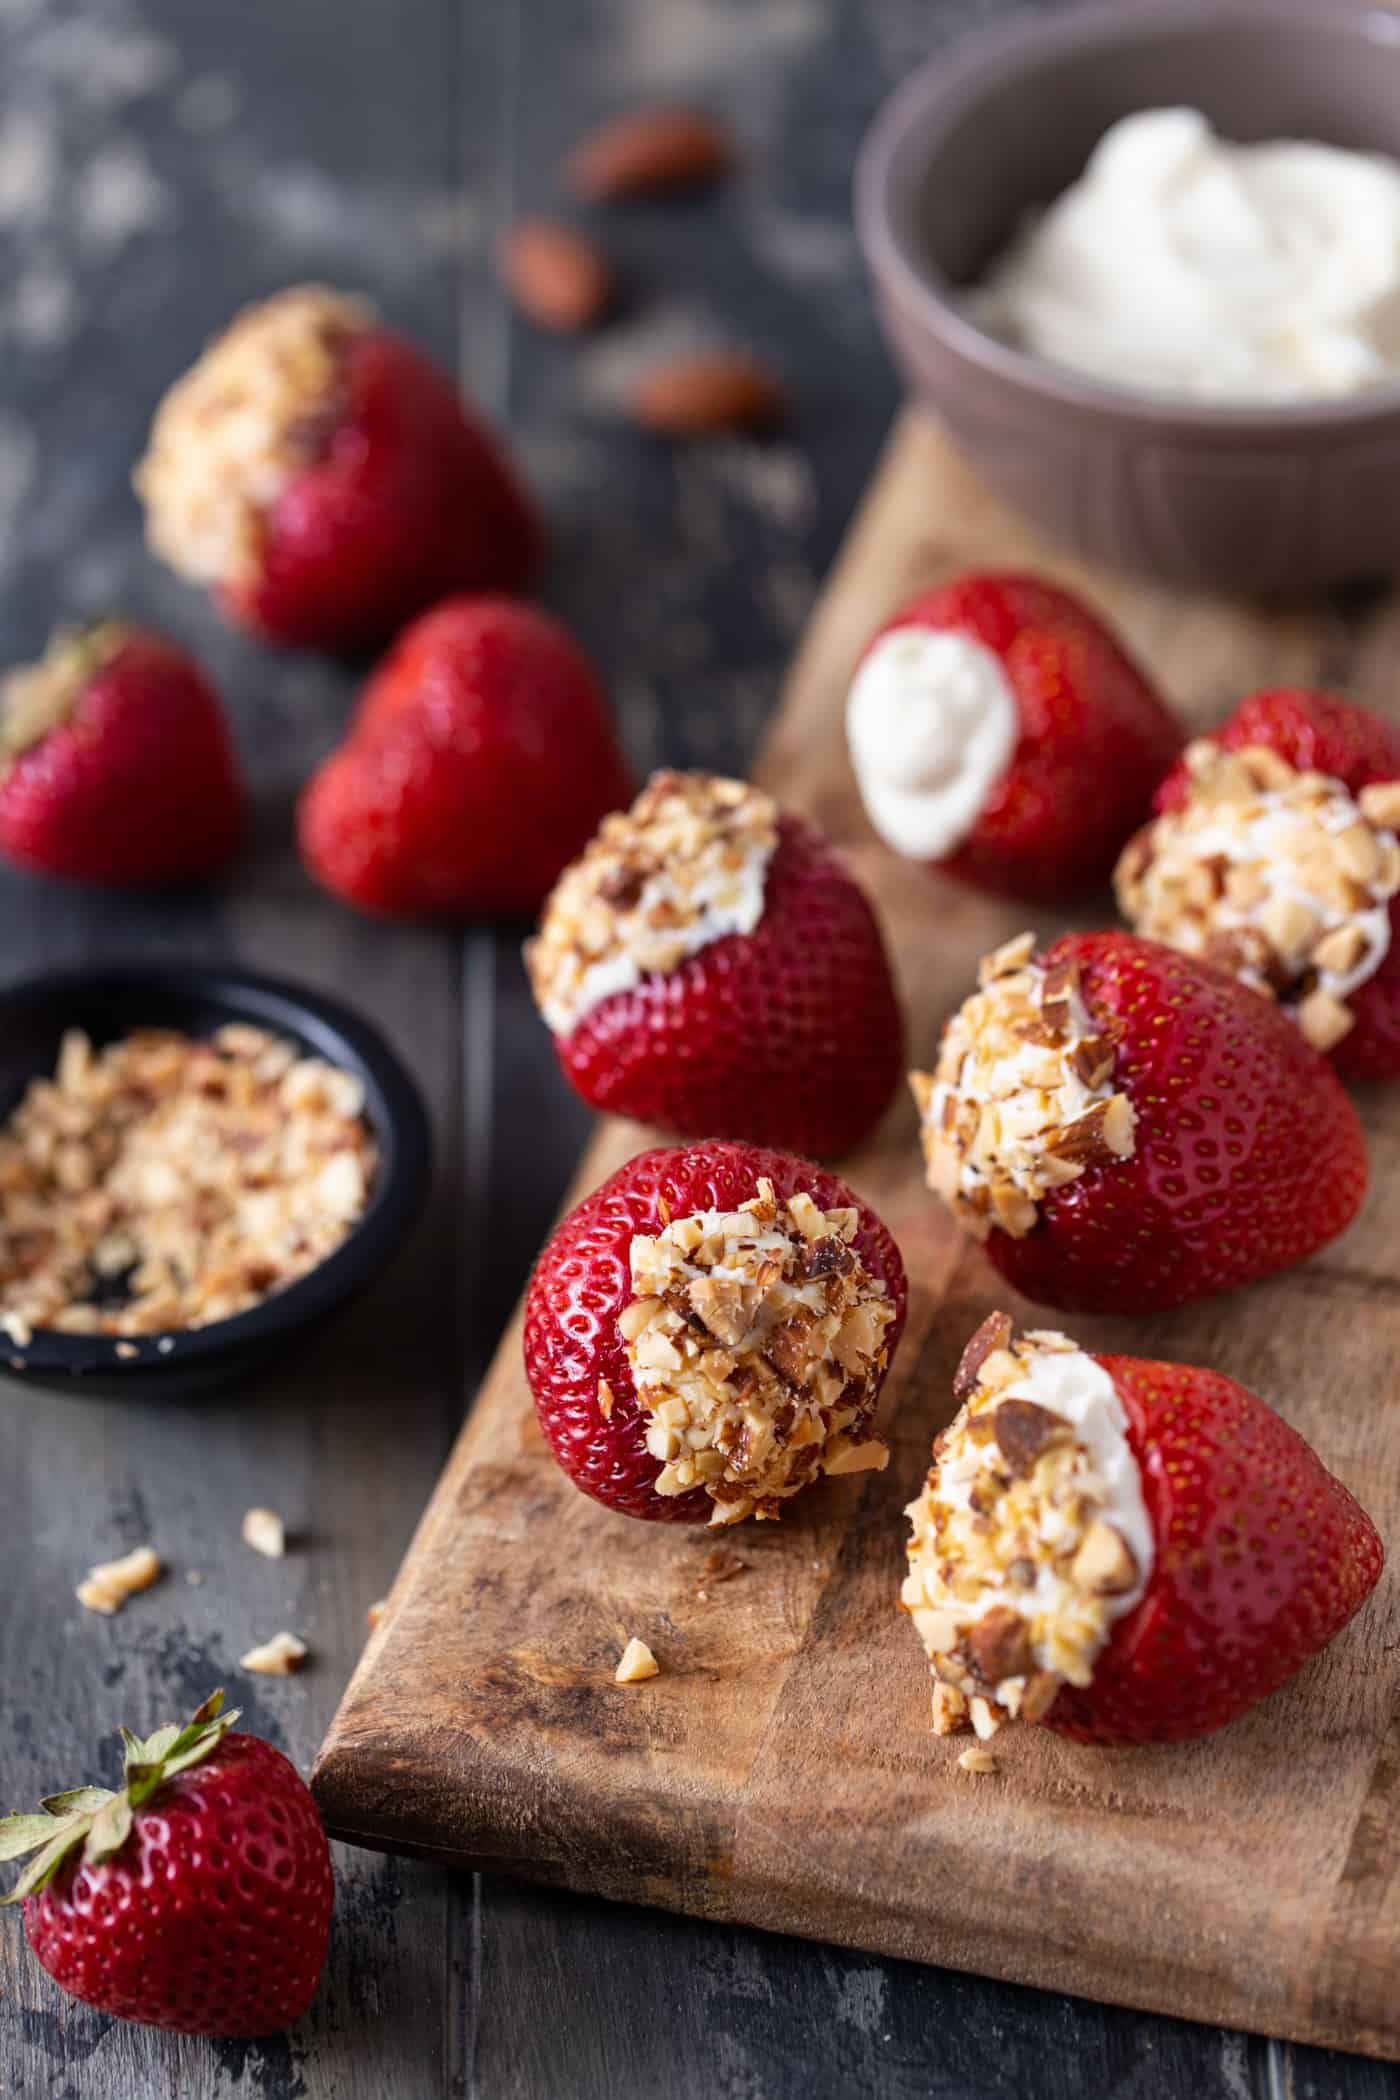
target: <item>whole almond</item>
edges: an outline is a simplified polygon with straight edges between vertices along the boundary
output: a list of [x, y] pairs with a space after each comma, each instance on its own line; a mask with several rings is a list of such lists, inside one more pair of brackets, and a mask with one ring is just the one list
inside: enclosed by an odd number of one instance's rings
[[742, 353], [718, 353], [688, 357], [656, 368], [642, 378], [633, 391], [630, 404], [635, 419], [645, 427], [662, 434], [681, 436], [760, 428], [778, 421], [784, 406], [784, 393], [778, 381], [754, 359]]
[[591, 202], [658, 195], [699, 187], [716, 179], [730, 163], [731, 151], [727, 133], [710, 117], [682, 109], [655, 109], [622, 116], [587, 136], [574, 150], [567, 165], [568, 180], [575, 193]]
[[568, 226], [541, 219], [520, 222], [502, 241], [499, 260], [502, 277], [520, 309], [539, 326], [561, 333], [579, 333], [597, 324], [611, 303], [614, 290], [613, 271], [606, 255], [595, 242]]

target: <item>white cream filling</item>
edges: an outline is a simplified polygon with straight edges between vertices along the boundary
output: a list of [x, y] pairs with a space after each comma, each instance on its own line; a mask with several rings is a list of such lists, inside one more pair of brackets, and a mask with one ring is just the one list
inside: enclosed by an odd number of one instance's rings
[[775, 847], [751, 849], [738, 867], [718, 869], [682, 887], [666, 869], [648, 877], [635, 908], [643, 916], [660, 904], [676, 911], [679, 920], [665, 929], [665, 961], [647, 962], [645, 947], [621, 946], [589, 963], [578, 978], [568, 999], [546, 999], [541, 1009], [549, 1029], [556, 1035], [568, 1035], [585, 1015], [605, 999], [639, 985], [645, 976], [660, 970], [669, 972], [685, 959], [726, 936], [754, 932], [763, 915], [767, 870]]
[[894, 850], [914, 860], [944, 859], [971, 833], [994, 788], [1009, 766], [1018, 738], [1019, 718], [1014, 694], [1001, 661], [990, 649], [968, 636], [916, 626], [894, 628], [875, 642], [859, 667], [847, 698], [846, 725], [851, 762], [871, 824]]
[[[1103, 1494], [1098, 1516], [1120, 1534], [1133, 1554], [1138, 1578], [1130, 1590], [1103, 1599], [1105, 1614], [1112, 1621], [1128, 1614], [1141, 1600], [1151, 1576], [1155, 1555], [1154, 1534], [1142, 1491], [1140, 1471], [1128, 1440], [1126, 1415], [1110, 1375], [1085, 1351], [1056, 1350], [1035, 1355], [1024, 1375], [997, 1394], [998, 1403], [1014, 1398], [1030, 1401], [1068, 1421], [1087, 1452]], [[917, 1570], [907, 1581], [904, 1594], [920, 1636], [934, 1639], [952, 1607], [960, 1620], [976, 1621], [997, 1607], [1009, 1607], [1029, 1623], [1041, 1614], [1056, 1614], [1072, 1607], [1076, 1593], [1051, 1566], [1041, 1565], [1033, 1585], [988, 1584], [974, 1601], [928, 1606]], [[969, 1445], [961, 1455], [944, 1459], [939, 1470], [939, 1494], [950, 1506], [968, 1508], [971, 1484], [986, 1463], [984, 1449]], [[1042, 1537], [1051, 1548], [1059, 1543], [1054, 1535], [1059, 1513], [1047, 1508], [1042, 1519]]]

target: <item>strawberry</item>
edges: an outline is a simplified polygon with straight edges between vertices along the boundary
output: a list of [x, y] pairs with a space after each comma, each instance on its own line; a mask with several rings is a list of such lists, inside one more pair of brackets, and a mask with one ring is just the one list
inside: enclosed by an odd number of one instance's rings
[[464, 917], [532, 914], [604, 813], [627, 799], [632, 787], [595, 674], [566, 631], [542, 612], [511, 599], [467, 596], [446, 600], [407, 629], [370, 679], [349, 734], [315, 774], [301, 801], [298, 832], [307, 868], [322, 885], [366, 911], [395, 915]]
[[1104, 885], [1127, 838], [1147, 815], [1153, 791], [1182, 746], [1182, 733], [1160, 698], [1108, 629], [1071, 595], [1031, 576], [975, 573], [911, 601], [874, 637], [857, 669], [846, 707], [851, 760], [871, 823], [896, 851], [989, 890], [1038, 901], [1070, 899]]
[[1252, 694], [1216, 733], [1193, 743], [1159, 789], [1156, 816], [1127, 846], [1115, 877], [1120, 906], [1136, 930], [1207, 958], [1281, 1005], [1342, 1073], [1361, 1079], [1400, 1075], [1400, 728], [1335, 695], [1302, 688]]
[[1037, 960], [1029, 934], [983, 962], [980, 987], [944, 1031], [936, 1074], [913, 1074], [931, 1185], [976, 1236], [1006, 1279], [1035, 1301], [1071, 1309], [1133, 1313], [1170, 1307], [1255, 1280], [1304, 1259], [1344, 1229], [1359, 1208], [1367, 1183], [1366, 1149], [1357, 1116], [1334, 1073], [1280, 1010], [1209, 964], [1131, 935], [1105, 932], [1064, 937]]
[[451, 590], [519, 590], [536, 566], [543, 540], [538, 518], [501, 451], [449, 379], [407, 341], [379, 325], [365, 302], [316, 287], [297, 287], [243, 312], [171, 391], [159, 408], [136, 483], [147, 505], [150, 543], [178, 571], [213, 590], [232, 619], [288, 644], [345, 651], [369, 649], [387, 640], [403, 622]]
[[1291, 1677], [1347, 1624], [1376, 1586], [1384, 1560], [1381, 1542], [1367, 1515], [1301, 1437], [1266, 1404], [1232, 1379], [1210, 1370], [1083, 1351], [1064, 1334], [1038, 1332], [1014, 1339], [1010, 1317], [994, 1313], [968, 1345], [953, 1386], [961, 1411], [934, 1443], [934, 1464], [914, 1505], [909, 1574], [902, 1593], [934, 1667], [934, 1731], [949, 1734], [970, 1723], [984, 1737], [1012, 1717], [1038, 1721], [1080, 1742], [1118, 1745], [1188, 1740], [1227, 1725]]
[[333, 1896], [330, 1851], [311, 1794], [289, 1761], [267, 1741], [231, 1730], [238, 1713], [222, 1711], [223, 1692], [215, 1692], [183, 1728], [171, 1723], [144, 1741], [123, 1730], [126, 1752], [121, 1789], [81, 1787], [45, 1800], [42, 1813], [0, 1819], [0, 1859], [36, 1854], [5, 1902], [23, 1901], [27, 1936], [39, 1962], [65, 1991], [99, 2010], [145, 2024], [200, 2035], [246, 2037], [269, 2033], [301, 2017], [313, 1996], [326, 1956]]
[[171, 642], [113, 620], [55, 637], [40, 663], [10, 673], [0, 686], [0, 850], [20, 864], [52, 874], [105, 884], [155, 884], [203, 878], [230, 859], [243, 833], [244, 803], [235, 757], [217, 696], [197, 665]]
[[819, 835], [753, 787], [703, 774], [657, 774], [629, 813], [611, 817], [552, 894], [526, 956], [538, 1005], [554, 1033], [563, 1070], [589, 1104], [691, 1138], [721, 1133], [823, 1156], [840, 1154], [869, 1133], [899, 1080], [902, 1032], [898, 1001], [883, 941], [870, 904], [840, 859]]
[[723, 1525], [750, 1514], [769, 1518], [821, 1473], [840, 1474], [884, 1466], [888, 1453], [871, 1431], [879, 1391], [905, 1322], [906, 1284], [898, 1249], [880, 1219], [836, 1176], [795, 1156], [736, 1142], [644, 1152], [627, 1163], [564, 1219], [539, 1259], [527, 1293], [523, 1357], [539, 1419], [559, 1463], [578, 1487], [615, 1510], [637, 1518]]

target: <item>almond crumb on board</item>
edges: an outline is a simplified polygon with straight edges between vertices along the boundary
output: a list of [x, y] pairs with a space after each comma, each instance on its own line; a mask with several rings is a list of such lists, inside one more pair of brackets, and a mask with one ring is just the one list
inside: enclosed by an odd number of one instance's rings
[[[727, 1547], [717, 1546], [709, 1551], [701, 1564], [699, 1575], [701, 1584], [711, 1586], [731, 1581], [747, 1570], [749, 1563], [741, 1556]], [[703, 1600], [707, 1592], [703, 1588], [696, 1593]]]
[[87, 1609], [105, 1615], [111, 1615], [118, 1611], [129, 1597], [149, 1587], [157, 1581], [163, 1571], [159, 1555], [148, 1545], [142, 1545], [120, 1559], [94, 1566], [76, 1589], [77, 1600]]
[[957, 1760], [960, 1769], [973, 1774], [992, 1774], [999, 1770], [998, 1760], [993, 1753], [983, 1748], [972, 1746], [962, 1750]]
[[253, 1507], [246, 1512], [242, 1524], [242, 1538], [244, 1543], [263, 1556], [274, 1559], [283, 1558], [286, 1548], [286, 1535], [284, 1522], [276, 1512], [264, 1507]]
[[633, 1637], [627, 1643], [614, 1674], [614, 1682], [621, 1684], [628, 1684], [647, 1680], [660, 1674], [660, 1666], [651, 1649], [640, 1639]]
[[366, 1616], [367, 1623], [371, 1630], [375, 1629], [381, 1622], [387, 1608], [387, 1598], [374, 1601], [367, 1609]]
[[306, 1644], [291, 1632], [281, 1631], [270, 1640], [247, 1651], [240, 1659], [240, 1667], [258, 1674], [289, 1675], [300, 1669], [309, 1654]]

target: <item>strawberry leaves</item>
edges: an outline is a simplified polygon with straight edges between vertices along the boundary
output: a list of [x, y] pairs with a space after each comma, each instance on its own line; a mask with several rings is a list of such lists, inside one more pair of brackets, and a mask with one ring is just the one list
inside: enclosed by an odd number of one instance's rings
[[16, 1814], [0, 1819], [0, 1861], [34, 1855], [13, 1888], [0, 1901], [11, 1905], [43, 1890], [81, 1842], [85, 1863], [99, 1865], [115, 1856], [129, 1837], [136, 1813], [167, 1781], [208, 1757], [239, 1717], [238, 1710], [223, 1711], [223, 1691], [217, 1689], [185, 1724], [166, 1724], [144, 1740], [123, 1727], [124, 1761], [123, 1786], [117, 1791], [84, 1785], [46, 1797], [39, 1814]]

